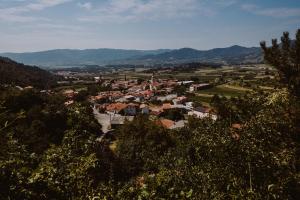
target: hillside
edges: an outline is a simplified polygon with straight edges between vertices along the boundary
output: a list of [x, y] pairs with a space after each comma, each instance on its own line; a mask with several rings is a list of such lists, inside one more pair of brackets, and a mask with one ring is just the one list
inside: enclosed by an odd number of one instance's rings
[[23, 64], [18, 63], [8, 58], [0, 57], [0, 84], [15, 84], [21, 86], [32, 86], [40, 88], [44, 88], [52, 85], [55, 84], [57, 77], [53, 76], [50, 72], [43, 70], [37, 67], [27, 66]]
[[4, 56], [25, 64], [47, 67], [70, 66], [93, 64], [99, 65], [114, 64], [151, 64], [172, 63], [195, 62], [193, 61], [202, 62], [209, 62], [227, 64], [257, 63], [262, 61], [262, 56], [260, 48], [255, 48], [257, 47], [250, 48], [238, 46], [233, 46], [226, 48], [219, 48], [203, 51], [189, 48], [185, 48], [173, 50], [166, 49], [152, 50], [134, 50], [112, 49], [98, 49], [76, 50], [64, 49], [39, 52], [25, 53], [5, 53], [0, 55]]

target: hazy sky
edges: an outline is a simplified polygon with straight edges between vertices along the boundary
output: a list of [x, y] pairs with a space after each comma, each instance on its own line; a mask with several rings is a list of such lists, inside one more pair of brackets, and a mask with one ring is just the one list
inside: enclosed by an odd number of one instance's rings
[[35, 51], [51, 49], [74, 48], [78, 49], [93, 48], [155, 49], [162, 48], [175, 48], [190, 47], [204, 50], [217, 47], [227, 47], [235, 44], [247, 46], [257, 46], [261, 40], [269, 40], [275, 37], [279, 37], [283, 31], [290, 31], [293, 37], [296, 29], [300, 28], [300, 0], [0, 0], [0, 52], [16, 52]]

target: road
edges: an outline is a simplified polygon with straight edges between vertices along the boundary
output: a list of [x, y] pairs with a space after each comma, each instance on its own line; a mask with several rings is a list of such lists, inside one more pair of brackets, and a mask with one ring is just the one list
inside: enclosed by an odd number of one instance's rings
[[105, 133], [109, 132], [111, 128], [110, 120], [110, 116], [108, 114], [104, 114], [100, 113], [99, 112], [96, 108], [93, 108], [93, 113], [99, 124], [101, 124], [102, 128], [102, 132]]

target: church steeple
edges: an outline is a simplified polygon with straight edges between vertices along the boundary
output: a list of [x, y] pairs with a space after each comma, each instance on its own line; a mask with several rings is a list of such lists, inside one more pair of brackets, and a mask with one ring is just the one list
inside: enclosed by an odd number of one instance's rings
[[150, 84], [150, 89], [152, 92], [154, 88], [153, 83], [154, 85], [154, 72], [151, 77]]

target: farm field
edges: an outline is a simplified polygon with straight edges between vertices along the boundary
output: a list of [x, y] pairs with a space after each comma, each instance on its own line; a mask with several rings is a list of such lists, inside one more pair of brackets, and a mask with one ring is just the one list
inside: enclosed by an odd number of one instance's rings
[[203, 105], [209, 106], [210, 103], [213, 96], [215, 95], [224, 96], [228, 98], [241, 96], [245, 94], [247, 92], [252, 91], [251, 89], [239, 86], [232, 85], [226, 84], [222, 84], [224, 85], [219, 85], [209, 89], [201, 90], [196, 93], [194, 97], [192, 97], [193, 101], [195, 101], [200, 103]]
[[199, 91], [198, 94], [203, 96], [204, 95], [208, 95], [212, 96], [216, 94], [219, 95], [229, 97], [236, 97], [244, 94], [245, 92], [250, 91], [252, 90], [250, 89], [241, 87], [233, 86], [225, 84], [208, 89]]

